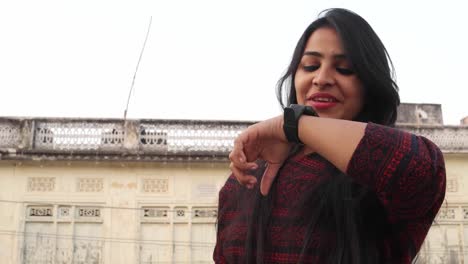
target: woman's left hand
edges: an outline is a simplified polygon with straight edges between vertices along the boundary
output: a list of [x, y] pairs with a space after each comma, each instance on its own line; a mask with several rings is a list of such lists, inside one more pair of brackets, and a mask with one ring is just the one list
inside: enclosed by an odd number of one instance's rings
[[267, 195], [274, 179], [278, 171], [288, 156], [291, 146], [288, 142], [283, 131], [283, 115], [254, 124], [249, 127], [238, 136], [234, 143], [234, 147], [229, 156], [231, 161], [230, 168], [238, 181], [249, 188], [252, 188], [257, 183], [257, 179], [253, 175], [249, 175], [248, 171], [257, 168], [256, 160], [261, 159], [266, 161], [266, 168], [260, 186], [260, 190], [263, 195]]

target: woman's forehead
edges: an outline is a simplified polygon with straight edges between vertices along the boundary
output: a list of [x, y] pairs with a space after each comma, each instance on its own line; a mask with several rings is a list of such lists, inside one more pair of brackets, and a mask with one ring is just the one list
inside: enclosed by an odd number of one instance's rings
[[321, 27], [313, 32], [308, 39], [304, 50], [303, 55], [319, 56], [332, 56], [337, 58], [341, 58], [346, 57], [345, 52], [343, 48], [342, 42], [336, 30], [330, 27]]

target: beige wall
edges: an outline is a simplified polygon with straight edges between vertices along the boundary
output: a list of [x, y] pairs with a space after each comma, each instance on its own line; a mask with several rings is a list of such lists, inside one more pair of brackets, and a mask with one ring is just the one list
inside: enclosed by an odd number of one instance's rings
[[[180, 263], [184, 262], [211, 263], [211, 255], [215, 240], [215, 226], [217, 195], [229, 174], [228, 163], [184, 163], [104, 162], [4, 162], [0, 163], [0, 251], [1, 263], [69, 263], [73, 261], [77, 263]], [[446, 154], [447, 184], [446, 201], [422, 248], [418, 263], [462, 263], [468, 256], [465, 252], [468, 245], [468, 154]]]
[[445, 154], [447, 181], [446, 198], [437, 218], [432, 227], [420, 252], [420, 259], [418, 263], [463, 263], [468, 260], [468, 253], [467, 249], [468, 245], [468, 154]]
[[[210, 263], [212, 251], [215, 240], [215, 229], [214, 222], [216, 217], [217, 195], [228, 175], [228, 165], [223, 163], [145, 163], [61, 162], [30, 162], [18, 163], [1, 162], [0, 167], [0, 212], [0, 256], [3, 263], [55, 263], [70, 263], [71, 259], [79, 263], [139, 263], [187, 262], [191, 260]], [[59, 244], [62, 249], [54, 250]], [[14, 201], [26, 201], [21, 204]], [[41, 206], [34, 203], [43, 202]], [[47, 234], [42, 236], [37, 233]]]

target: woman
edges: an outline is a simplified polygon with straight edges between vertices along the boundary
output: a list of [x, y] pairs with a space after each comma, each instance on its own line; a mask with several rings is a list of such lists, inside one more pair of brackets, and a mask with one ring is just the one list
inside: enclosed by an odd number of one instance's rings
[[278, 84], [278, 97], [282, 106], [286, 105], [284, 114], [255, 124], [238, 136], [230, 156], [232, 174], [220, 192], [217, 241], [214, 256], [215, 263], [411, 263], [419, 250], [445, 196], [445, 168], [443, 157], [438, 147], [427, 139], [394, 128], [399, 100], [396, 83], [392, 79], [391, 62], [384, 46], [367, 22], [355, 13], [344, 9], [331, 9], [326, 11], [305, 30], [297, 45], [289, 68]]

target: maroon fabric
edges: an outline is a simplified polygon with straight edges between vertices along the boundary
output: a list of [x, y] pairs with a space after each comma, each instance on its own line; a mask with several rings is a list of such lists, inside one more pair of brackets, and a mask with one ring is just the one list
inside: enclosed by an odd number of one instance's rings
[[[389, 263], [410, 263], [419, 250], [442, 203], [445, 195], [445, 167], [443, 157], [438, 147], [427, 139], [399, 130], [369, 123], [363, 137], [351, 159], [346, 173], [356, 181], [372, 189], [376, 194], [386, 210], [389, 222], [395, 231], [388, 235], [383, 242], [384, 248], [382, 253]], [[336, 174], [336, 169], [333, 165], [318, 154], [311, 154], [306, 156], [290, 158], [283, 166], [271, 191], [274, 195], [272, 212], [266, 234], [263, 259], [265, 263], [297, 263], [303, 243], [305, 226], [298, 223], [290, 224], [300, 212], [293, 210], [302, 196], [322, 181]], [[244, 263], [245, 243], [248, 225], [247, 218], [252, 212], [252, 207], [240, 206], [242, 200], [254, 200], [258, 191], [258, 184], [254, 190], [248, 190], [237, 182], [235, 178], [231, 175], [219, 193], [219, 204], [217, 241], [213, 256], [215, 263]], [[318, 231], [313, 234], [309, 249], [305, 254], [303, 260], [307, 263], [317, 263], [317, 257], [313, 249], [324, 243], [333, 244], [334, 234]]]

